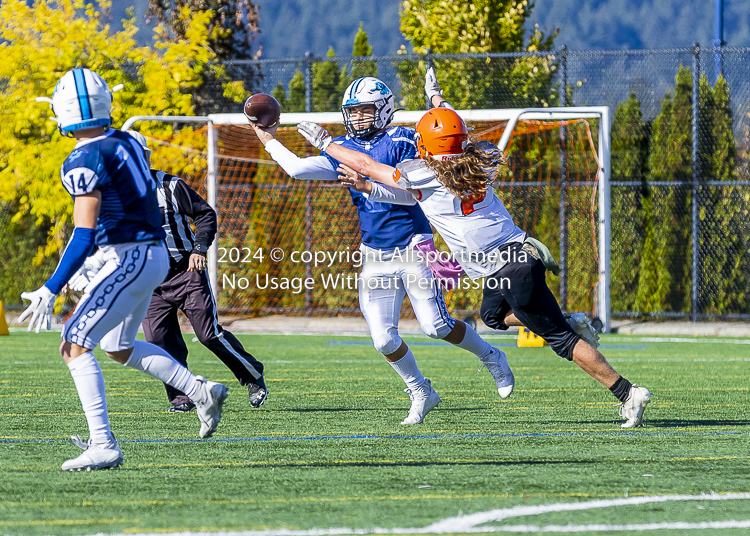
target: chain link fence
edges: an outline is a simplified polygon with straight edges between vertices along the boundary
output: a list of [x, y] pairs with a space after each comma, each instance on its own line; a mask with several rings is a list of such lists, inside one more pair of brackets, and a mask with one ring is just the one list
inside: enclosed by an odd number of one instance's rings
[[[395, 92], [398, 104], [407, 109], [425, 108], [422, 86], [426, 66], [434, 65], [448, 98], [457, 108], [470, 109], [565, 106], [609, 106], [613, 114], [611, 159], [612, 237], [611, 251], [612, 311], [614, 316], [749, 319], [750, 313], [750, 171], [748, 164], [750, 144], [750, 48], [701, 48], [697, 45], [689, 48], [623, 51], [558, 49], [550, 51], [469, 55], [401, 55], [352, 58], [318, 58], [311, 55], [295, 58], [227, 62], [222, 65], [229, 80], [244, 82], [247, 89], [276, 95], [285, 111], [338, 111], [344, 89], [353, 78], [370, 74], [379, 77]], [[1, 299], [10, 305], [20, 304], [19, 292], [33, 287], [49, 267], [32, 263], [39, 246], [44, 243], [44, 229], [35, 227], [33, 219], [10, 223], [11, 207], [1, 207], [0, 216]], [[240, 106], [223, 97], [212, 99], [210, 95], [221, 95], [219, 79], [206, 82], [213, 89], [196, 96], [202, 114], [240, 110]], [[569, 258], [572, 251], [564, 217], [560, 223], [560, 257]], [[561, 174], [561, 199], [567, 199], [567, 186]]]
[[[434, 65], [441, 80], [449, 79], [458, 89], [445, 84], [446, 96], [456, 107], [465, 109], [564, 106], [609, 106], [613, 112], [612, 145], [612, 307], [614, 316], [750, 319], [750, 179], [748, 167], [750, 137], [750, 48], [702, 48], [697, 44], [689, 48], [618, 51], [560, 49], [539, 52], [466, 55], [402, 55], [359, 58], [296, 58], [227, 63], [227, 75], [237, 81], [240, 68], [252, 70], [253, 91], [271, 93], [285, 101], [285, 111], [337, 111], [345, 85], [358, 75], [376, 75], [390, 86], [402, 108], [415, 109], [426, 106], [420, 90], [426, 66]], [[561, 243], [566, 244], [564, 227]]]

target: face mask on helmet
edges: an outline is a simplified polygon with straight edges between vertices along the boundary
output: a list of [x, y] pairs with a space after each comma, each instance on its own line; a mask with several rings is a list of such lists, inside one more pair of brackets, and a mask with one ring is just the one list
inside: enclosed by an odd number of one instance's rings
[[423, 158], [427, 156], [440, 157], [462, 155], [464, 144], [468, 138], [468, 130], [465, 123], [455, 111], [447, 108], [433, 108], [426, 113], [416, 125], [416, 139], [419, 156]]
[[111, 125], [112, 92], [122, 89], [121, 83], [111, 91], [105, 81], [97, 74], [86, 68], [79, 68], [66, 72], [58, 82], [55, 88], [52, 99], [45, 97], [38, 97], [36, 101], [49, 102], [55, 115], [54, 119], [61, 133], [68, 136], [74, 131]]
[[[395, 112], [395, 98], [389, 88], [379, 79], [372, 77], [365, 77], [358, 79], [351, 83], [345, 92], [341, 107], [344, 118], [344, 123], [348, 134], [352, 137], [367, 140], [390, 123]], [[366, 105], [373, 105], [375, 110], [372, 122], [366, 126], [360, 126], [361, 121], [354, 122], [351, 116], [352, 109]]]

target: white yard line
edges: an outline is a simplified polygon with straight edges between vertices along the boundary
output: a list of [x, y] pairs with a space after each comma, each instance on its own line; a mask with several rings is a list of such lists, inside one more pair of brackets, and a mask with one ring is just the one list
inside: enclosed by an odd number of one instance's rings
[[517, 517], [538, 515], [551, 512], [576, 511], [623, 506], [670, 502], [675, 501], [708, 501], [735, 500], [739, 499], [750, 500], [750, 493], [722, 494], [677, 495], [630, 497], [625, 498], [539, 505], [519, 506], [448, 518], [428, 526], [420, 531], [427, 533], [466, 532], [478, 525], [494, 521], [499, 521]]
[[[484, 524], [513, 518], [539, 515], [554, 512], [577, 511], [625, 506], [633, 506], [654, 503], [693, 501], [709, 501], [750, 500], [750, 493], [736, 493], [712, 494], [650, 496], [539, 505], [519, 506], [498, 509], [466, 515], [450, 517], [424, 527], [416, 528], [381, 528], [377, 527], [361, 529], [338, 527], [322, 529], [293, 530], [285, 529], [225, 532], [217, 533], [199, 532], [160, 533], [161, 536], [317, 536], [387, 534], [431, 534], [508, 532], [529, 533], [533, 532], [562, 533], [608, 531], [696, 530], [715, 529], [739, 529], [750, 528], [750, 520], [734, 520], [694, 522], [665, 522], [634, 524], [626, 524], [548, 525], [544, 526], [530, 525], [509, 525], [489, 526]], [[145, 534], [123, 534], [111, 536], [148, 536]]]
[[481, 527], [469, 529], [463, 532], [476, 533], [499, 532], [528, 533], [563, 533], [633, 531], [674, 530], [736, 529], [750, 528], [750, 520], [738, 521], [731, 520], [727, 521], [689, 523], [685, 522], [671, 522], [638, 524], [616, 525], [593, 524], [585, 525], [549, 525], [545, 526], [525, 525], [513, 525], [498, 527]]

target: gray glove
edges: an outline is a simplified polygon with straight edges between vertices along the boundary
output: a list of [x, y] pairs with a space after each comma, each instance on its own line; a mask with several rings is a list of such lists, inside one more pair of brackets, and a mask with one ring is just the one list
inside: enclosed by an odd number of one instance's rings
[[333, 140], [329, 133], [324, 128], [317, 124], [309, 121], [302, 121], [297, 127], [299, 133], [312, 145], [321, 151], [325, 151]]
[[528, 244], [536, 250], [539, 256], [538, 258], [543, 262], [546, 270], [550, 271], [553, 275], [558, 276], [560, 272], [560, 268], [556, 260], [548, 248], [540, 241], [531, 237], [527, 237], [523, 244]]
[[424, 88], [427, 98], [431, 101], [432, 97], [436, 95], [442, 95], [442, 91], [439, 86], [436, 76], [434, 68], [430, 67], [426, 72], [425, 79], [425, 84]]

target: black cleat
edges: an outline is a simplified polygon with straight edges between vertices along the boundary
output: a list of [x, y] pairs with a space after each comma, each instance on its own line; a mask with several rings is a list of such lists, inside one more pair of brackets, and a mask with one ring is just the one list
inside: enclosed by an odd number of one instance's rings
[[167, 412], [179, 413], [190, 412], [195, 411], [196, 407], [192, 401], [188, 400], [188, 401], [181, 404], [171, 406]]
[[266, 385], [262, 376], [254, 382], [248, 383], [248, 388], [250, 403], [253, 408], [259, 408], [266, 400], [268, 392]]

